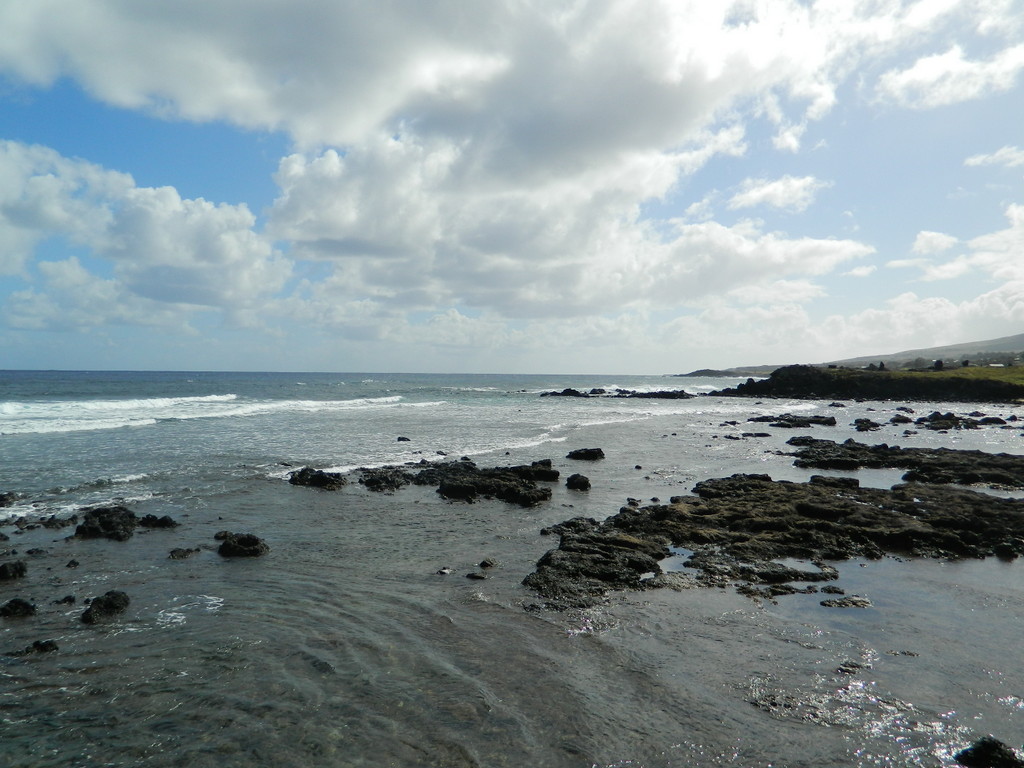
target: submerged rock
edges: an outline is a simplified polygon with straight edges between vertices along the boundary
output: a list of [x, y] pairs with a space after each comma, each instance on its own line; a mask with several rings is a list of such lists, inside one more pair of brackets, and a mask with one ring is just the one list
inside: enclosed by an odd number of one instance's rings
[[81, 616], [81, 622], [91, 624], [104, 622], [124, 612], [130, 603], [129, 597], [123, 591], [111, 590], [93, 599], [88, 607]]
[[138, 525], [142, 527], [151, 528], [173, 528], [179, 525], [175, 520], [168, 515], [158, 517], [148, 513], [138, 520]]
[[27, 564], [23, 561], [13, 561], [0, 564], [0, 581], [12, 580], [24, 577], [27, 572]]
[[40, 641], [36, 640], [29, 647], [16, 651], [10, 651], [4, 654], [5, 656], [19, 657], [39, 653], [44, 653], [55, 652], [59, 650], [58, 644], [53, 640], [44, 640]]
[[225, 557], [255, 557], [267, 554], [271, 550], [265, 541], [253, 534], [243, 534], [227, 533], [218, 549], [218, 553]]
[[36, 614], [36, 606], [30, 602], [20, 598], [13, 598], [0, 606], [0, 617], [9, 618], [20, 618], [32, 616]]
[[566, 481], [566, 487], [572, 490], [583, 491], [591, 490], [591, 483], [588, 477], [578, 473], [569, 476]]

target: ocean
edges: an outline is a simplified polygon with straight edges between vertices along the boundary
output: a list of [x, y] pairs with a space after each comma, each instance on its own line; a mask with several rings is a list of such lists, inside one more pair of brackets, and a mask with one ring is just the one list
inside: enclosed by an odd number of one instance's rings
[[[830, 439], [1024, 453], [1020, 427], [903, 435], [903, 425], [860, 436], [850, 425], [864, 415], [885, 423], [900, 404], [701, 397], [685, 400], [540, 397], [567, 387], [708, 392], [738, 383], [739, 379], [619, 376], [0, 371], [0, 491], [17, 495], [0, 513], [0, 563], [25, 561], [26, 577], [0, 583], [0, 604], [17, 597], [36, 604], [35, 616], [0, 620], [0, 764], [13, 768], [367, 766], [625, 768], [675, 766], [952, 766], [955, 752], [987, 733], [1017, 748], [1024, 742], [1024, 666], [1017, 649], [1024, 622], [1024, 579], [1019, 562], [887, 559], [838, 563], [842, 588], [871, 598], [871, 608], [827, 609], [811, 594], [758, 603], [727, 588], [618, 593], [594, 609], [557, 612], [520, 583], [554, 542], [540, 529], [575, 516], [608, 518], [627, 501], [686, 495], [698, 480], [750, 471], [801, 482], [813, 472], [793, 467], [786, 440], [798, 433]], [[386, 495], [359, 485], [356, 468], [463, 458], [487, 467], [550, 459], [563, 476], [582, 471], [593, 485], [586, 493], [552, 483], [552, 500], [527, 509], [497, 501], [449, 502], [429, 487], [410, 486]], [[111, 503], [178, 522], [176, 529], [140, 529], [127, 541], [71, 538], [74, 529], [33, 525]], [[770, 437], [737, 439], [751, 416], [787, 413], [836, 415], [839, 426], [799, 430], [765, 429]], [[217, 555], [215, 535], [222, 530], [257, 534], [271, 547], [264, 557], [238, 560]], [[129, 610], [110, 623], [87, 625], [80, 620], [87, 599], [116, 588], [130, 596]], [[288, 473], [304, 465], [351, 474], [348, 486], [331, 492], [289, 485]], [[913, 402], [914, 409], [1024, 416], [1020, 406]], [[901, 480], [898, 471], [858, 470], [861, 484], [888, 487]], [[565, 458], [570, 449], [601, 446], [606, 459], [585, 464]], [[54, 653], [16, 653], [46, 639], [58, 644]], [[199, 550], [186, 560], [168, 559], [174, 547]], [[484, 579], [466, 578], [494, 560]]]

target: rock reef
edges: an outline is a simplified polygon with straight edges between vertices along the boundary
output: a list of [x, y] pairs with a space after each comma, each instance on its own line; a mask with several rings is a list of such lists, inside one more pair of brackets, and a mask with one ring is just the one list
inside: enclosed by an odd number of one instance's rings
[[[626, 506], [604, 523], [578, 517], [541, 532], [560, 535], [559, 547], [546, 553], [523, 583], [551, 601], [554, 608], [594, 604], [613, 589], [643, 589], [667, 586], [722, 586], [733, 583], [752, 596], [769, 597], [789, 592], [818, 590], [793, 587], [790, 582], [813, 583], [837, 578], [838, 571], [827, 563], [858, 557], [877, 559], [889, 553], [913, 557], [978, 558], [994, 555], [1009, 558], [1024, 555], [1024, 500], [1000, 498], [968, 490], [920, 483], [900, 484], [889, 490], [861, 487], [856, 479], [816, 476], [804, 483], [777, 481], [766, 475], [740, 474], [696, 483], [693, 497], [674, 497], [670, 503], [642, 507]], [[664, 573], [659, 562], [671, 554], [670, 546], [692, 552], [686, 564], [690, 574]], [[797, 558], [809, 562], [813, 568], [793, 568], [774, 561], [782, 558]]]

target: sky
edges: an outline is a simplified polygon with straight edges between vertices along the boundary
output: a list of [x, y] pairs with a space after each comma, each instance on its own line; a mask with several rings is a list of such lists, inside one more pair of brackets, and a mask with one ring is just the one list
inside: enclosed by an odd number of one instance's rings
[[99, 369], [548, 373], [678, 373], [698, 368], [824, 361], [1024, 333], [1024, 0], [377, 0], [373, 3], [344, 0], [3, 0], [0, 17], [0, 369]]

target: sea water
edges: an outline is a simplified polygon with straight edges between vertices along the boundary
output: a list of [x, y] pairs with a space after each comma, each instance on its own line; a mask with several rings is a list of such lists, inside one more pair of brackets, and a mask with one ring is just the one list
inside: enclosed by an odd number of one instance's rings
[[[614, 594], [607, 604], [587, 611], [553, 612], [519, 582], [554, 543], [539, 530], [576, 515], [606, 518], [627, 501], [685, 495], [698, 480], [744, 471], [803, 481], [811, 473], [793, 467], [785, 440], [794, 435], [1022, 453], [1022, 430], [995, 427], [940, 435], [889, 426], [867, 438], [852, 431], [854, 417], [886, 422], [899, 403], [850, 403], [698, 397], [689, 400], [541, 397], [567, 387], [708, 392], [739, 380], [651, 377], [236, 373], [0, 372], [0, 492], [12, 492], [0, 561], [25, 560], [28, 577], [0, 584], [0, 602], [18, 596], [36, 603], [36, 617], [0, 620], [0, 652], [19, 650], [45, 638], [57, 641], [57, 653], [0, 656], [0, 759], [17, 768], [44, 766], [920, 766], [953, 765], [952, 753], [986, 732], [1018, 747], [1024, 739], [1024, 675], [1015, 650], [1024, 614], [1024, 581], [1017, 563], [882, 560], [838, 564], [844, 589], [872, 598], [870, 609], [824, 609], [812, 594], [761, 605], [725, 589]], [[421, 486], [378, 495], [353, 482], [335, 493], [290, 486], [287, 472], [304, 465], [333, 470], [462, 458], [490, 467], [549, 458], [564, 475], [583, 471], [594, 485], [586, 494], [552, 484], [552, 501], [526, 509], [498, 502], [452, 503]], [[73, 529], [17, 528], [12, 522], [68, 517], [91, 505], [114, 503], [180, 522], [175, 530], [140, 530], [127, 542], [68, 539]], [[220, 530], [257, 533], [271, 545], [270, 554], [246, 562], [218, 557], [213, 536]], [[121, 620], [95, 627], [80, 623], [84, 600], [112, 589], [125, 590], [132, 602]], [[835, 415], [840, 425], [793, 431], [746, 424], [747, 417], [785, 412]], [[585, 466], [564, 457], [579, 447], [603, 447], [605, 460]], [[885, 487], [899, 481], [898, 471], [857, 472], [863, 483]], [[978, 405], [912, 404], [920, 412], [974, 410]], [[497, 562], [484, 580], [468, 579], [485, 557]], [[989, 415], [1013, 416], [1019, 407], [979, 406]], [[167, 559], [176, 546], [199, 550], [185, 561]], [[770, 437], [737, 439], [744, 431], [770, 432]]]

